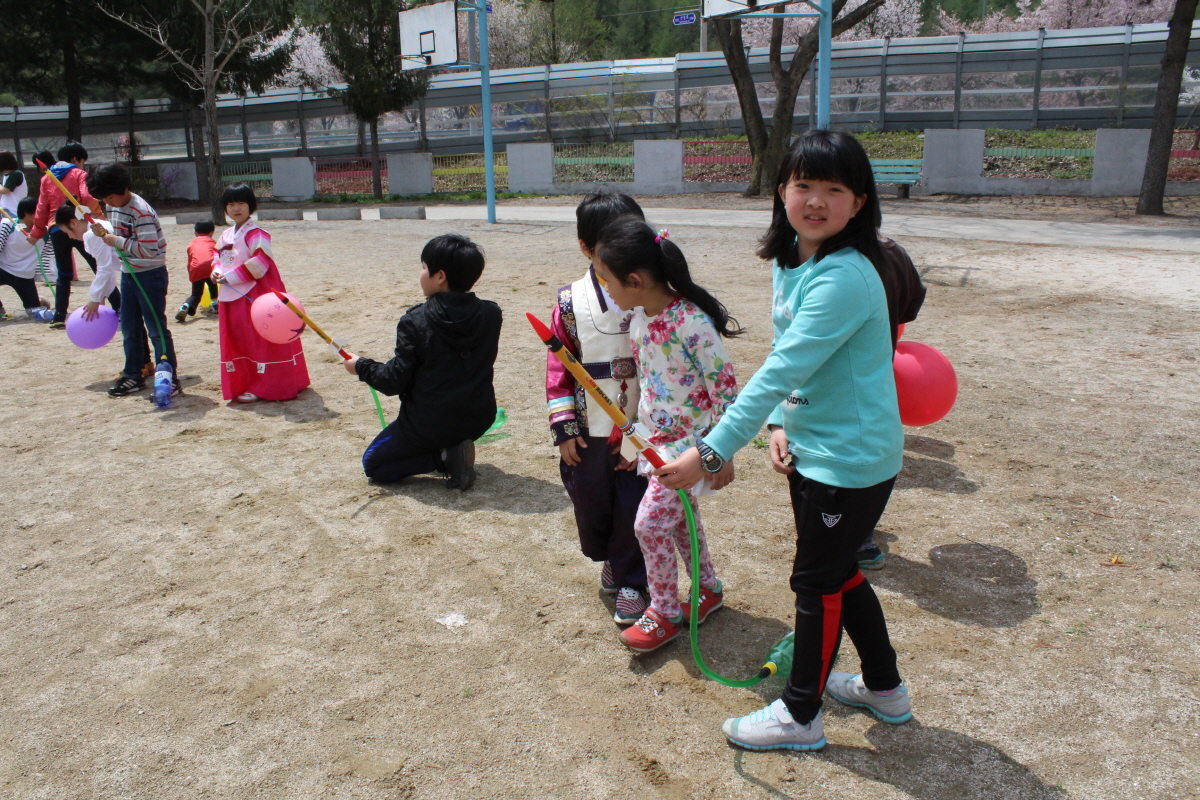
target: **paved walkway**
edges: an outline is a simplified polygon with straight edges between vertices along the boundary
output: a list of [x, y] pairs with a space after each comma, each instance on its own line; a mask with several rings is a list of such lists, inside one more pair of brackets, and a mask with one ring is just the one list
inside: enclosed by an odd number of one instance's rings
[[[884, 216], [883, 233], [895, 237], [918, 237], [1030, 244], [1131, 249], [1200, 253], [1200, 228], [1162, 228], [1103, 223], [1090, 223], [888, 214]], [[771, 215], [765, 211], [714, 209], [646, 208], [647, 217], [656, 225], [670, 227], [674, 226], [733, 227], [766, 229]], [[497, 207], [497, 222], [575, 223], [574, 206], [531, 206], [503, 205]], [[486, 206], [479, 205], [426, 206], [427, 219], [435, 221], [486, 220]], [[379, 220], [378, 208], [363, 208], [363, 220]], [[304, 211], [305, 220], [316, 220], [316, 211]], [[174, 217], [163, 216], [163, 224], [174, 224]]]
[[[1013, 243], [1160, 250], [1200, 253], [1200, 229], [1158, 228], [1102, 223], [1084, 223], [888, 214], [884, 216], [883, 232], [888, 236], [964, 239]], [[645, 208], [646, 215], [655, 225], [666, 226], [744, 227], [766, 229], [771, 215], [764, 211], [709, 209]], [[497, 222], [575, 222], [574, 206], [497, 206]], [[486, 206], [430, 206], [425, 210], [430, 220], [486, 220]]]

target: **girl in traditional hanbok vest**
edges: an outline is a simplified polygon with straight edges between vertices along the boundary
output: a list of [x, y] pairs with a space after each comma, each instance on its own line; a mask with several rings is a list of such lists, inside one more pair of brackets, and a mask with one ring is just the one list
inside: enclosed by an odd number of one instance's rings
[[287, 291], [271, 256], [271, 236], [250, 218], [258, 206], [253, 190], [244, 183], [227, 187], [222, 196], [222, 204], [234, 224], [223, 232], [217, 243], [217, 261], [212, 278], [223, 285], [218, 295], [222, 391], [224, 399], [241, 403], [263, 400], [290, 400], [310, 384], [300, 338], [285, 344], [273, 344], [256, 332], [251, 321], [251, 305], [256, 298], [271, 291]]

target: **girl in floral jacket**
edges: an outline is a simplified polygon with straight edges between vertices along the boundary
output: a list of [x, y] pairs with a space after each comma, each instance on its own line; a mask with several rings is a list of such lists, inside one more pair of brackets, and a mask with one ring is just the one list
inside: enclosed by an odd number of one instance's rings
[[[629, 333], [641, 389], [637, 419], [651, 431], [649, 441], [667, 461], [678, 457], [708, 432], [736, 397], [738, 385], [720, 337], [737, 335], [742, 331], [717, 299], [692, 281], [684, 255], [663, 231], [657, 234], [643, 220], [625, 215], [604, 228], [598, 246], [597, 271], [614, 303], [628, 311]], [[690, 539], [685, 513], [680, 497], [651, 476], [634, 524], [646, 563], [651, 604], [639, 621], [621, 634], [627, 646], [637, 652], [650, 652], [676, 637], [686, 625], [687, 605], [679, 603], [676, 547], [690, 569]], [[698, 622], [723, 604], [723, 590], [710, 558], [694, 497], [704, 492], [693, 490], [688, 498], [697, 517], [701, 587]], [[720, 489], [733, 479], [733, 464], [711, 477], [706, 488]], [[643, 460], [638, 472], [649, 475], [653, 468]]]

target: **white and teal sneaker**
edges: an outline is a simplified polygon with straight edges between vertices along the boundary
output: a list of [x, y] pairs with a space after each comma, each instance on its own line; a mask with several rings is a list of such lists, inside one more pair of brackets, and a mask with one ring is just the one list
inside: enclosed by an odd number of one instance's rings
[[866, 687], [861, 675], [841, 672], [831, 672], [827, 678], [826, 692], [844, 705], [868, 709], [882, 721], [892, 724], [901, 724], [911, 719], [912, 712], [907, 688], [901, 685], [893, 695], [881, 696], [873, 692]]
[[806, 751], [822, 749], [825, 745], [822, 717], [820, 713], [807, 725], [795, 721], [781, 698], [766, 707], [746, 716], [727, 719], [721, 728], [730, 742], [747, 750], [761, 751], [781, 749]]

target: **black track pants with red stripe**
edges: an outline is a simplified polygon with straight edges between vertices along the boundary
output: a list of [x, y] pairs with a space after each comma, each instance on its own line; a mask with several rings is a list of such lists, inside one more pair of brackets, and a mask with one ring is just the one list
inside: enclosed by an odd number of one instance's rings
[[882, 516], [895, 482], [894, 478], [864, 489], [835, 488], [792, 472], [788, 479], [797, 530], [797, 550], [790, 584], [796, 596], [795, 658], [782, 698], [797, 722], [808, 723], [819, 711], [825, 684], [837, 653], [843, 627], [857, 649], [866, 686], [873, 691], [885, 691], [896, 687], [901, 683], [880, 602], [857, 566], [856, 551]]

